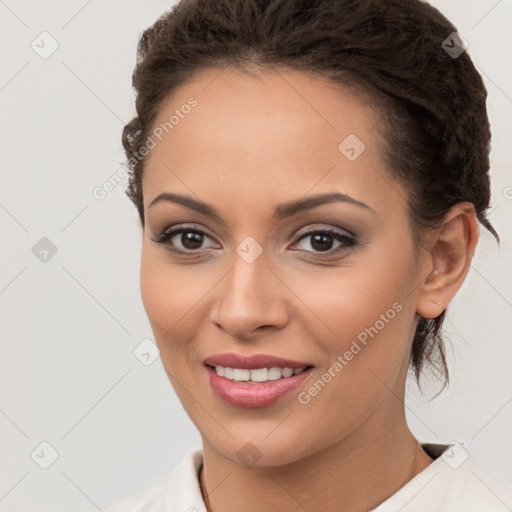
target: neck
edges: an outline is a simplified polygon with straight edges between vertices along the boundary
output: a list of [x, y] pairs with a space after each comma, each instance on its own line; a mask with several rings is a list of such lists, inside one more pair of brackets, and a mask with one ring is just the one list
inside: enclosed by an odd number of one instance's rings
[[203, 464], [200, 480], [204, 499], [208, 512], [222, 512], [232, 510], [243, 510], [249, 512], [265, 510], [279, 510], [283, 512], [292, 512], [298, 509], [317, 510], [321, 500], [323, 510], [335, 510], [341, 512], [363, 512], [374, 508], [387, 499], [434, 461], [426, 454], [408, 428], [404, 415], [397, 421], [394, 415], [395, 422], [386, 417], [378, 424], [368, 422], [336, 444], [285, 466], [259, 467], [245, 467], [222, 456], [203, 441]]

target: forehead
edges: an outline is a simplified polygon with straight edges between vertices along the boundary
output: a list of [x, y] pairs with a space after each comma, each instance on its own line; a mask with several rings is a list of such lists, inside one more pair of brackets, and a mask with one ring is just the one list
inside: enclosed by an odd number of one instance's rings
[[251, 77], [235, 70], [212, 68], [199, 73], [169, 96], [163, 105], [153, 126], [155, 145], [148, 155], [143, 185], [145, 206], [163, 190], [178, 190], [190, 194], [208, 195], [212, 186], [223, 188], [227, 194], [243, 195], [248, 201], [261, 199], [260, 192], [268, 197], [289, 192], [289, 197], [301, 196], [321, 180], [322, 191], [334, 189], [354, 195], [364, 192], [368, 198], [368, 188], [372, 183], [381, 194], [384, 169], [375, 128], [381, 114], [346, 87], [314, 74], [281, 68]]

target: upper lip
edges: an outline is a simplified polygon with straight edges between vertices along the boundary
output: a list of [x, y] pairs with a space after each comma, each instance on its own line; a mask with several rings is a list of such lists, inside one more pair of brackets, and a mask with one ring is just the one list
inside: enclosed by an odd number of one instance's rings
[[219, 354], [208, 357], [204, 360], [204, 364], [211, 366], [219, 366], [242, 369], [272, 368], [273, 367], [285, 368], [286, 367], [294, 369], [312, 366], [308, 363], [292, 360], [265, 354], [257, 354], [249, 356], [244, 356], [233, 353], [225, 353], [223, 354]]

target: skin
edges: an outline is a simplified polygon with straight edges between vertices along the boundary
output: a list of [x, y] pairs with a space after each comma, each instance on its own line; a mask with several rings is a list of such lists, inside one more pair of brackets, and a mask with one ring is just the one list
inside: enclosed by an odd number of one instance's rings
[[[406, 201], [407, 191], [386, 172], [376, 127], [380, 114], [344, 87], [298, 71], [279, 68], [254, 77], [226, 69], [205, 69], [167, 98], [154, 125], [164, 122], [192, 96], [199, 102], [148, 154], [143, 185], [145, 214], [140, 277], [142, 298], [167, 374], [185, 410], [203, 437], [204, 469], [201, 480], [210, 511], [365, 511], [382, 503], [432, 462], [407, 427], [403, 404], [409, 356], [418, 316], [434, 318], [442, 312], [464, 281], [478, 237], [478, 226], [472, 204], [461, 203], [453, 207], [441, 228], [427, 233], [425, 247], [416, 253]], [[269, 407], [246, 409], [226, 404], [211, 389], [202, 360], [225, 351], [246, 355], [262, 353], [308, 362], [316, 367], [301, 387]], [[351, 345], [358, 335], [377, 321], [397, 302], [402, 308], [307, 405], [299, 402], [297, 394], [310, 388]], [[324, 204], [277, 222], [270, 217], [278, 204], [325, 192], [339, 191], [367, 204], [370, 208], [339, 202]], [[206, 233], [197, 250], [178, 234], [168, 243], [189, 253], [179, 257], [151, 238], [163, 231], [183, 225]], [[214, 206], [225, 222], [165, 200], [148, 207], [162, 191], [184, 194]], [[356, 234], [356, 245], [334, 254], [344, 244], [328, 237], [327, 251], [303, 234], [314, 229]], [[355, 134], [367, 147], [355, 161], [349, 161], [337, 147], [350, 134]], [[235, 250], [248, 235], [254, 238], [264, 250], [254, 262], [248, 264]], [[250, 441], [260, 457], [254, 467], [243, 463], [236, 453]]]

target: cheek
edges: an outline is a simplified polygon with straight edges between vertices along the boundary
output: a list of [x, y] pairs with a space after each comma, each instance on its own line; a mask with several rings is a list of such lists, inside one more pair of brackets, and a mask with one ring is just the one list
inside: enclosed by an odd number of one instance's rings
[[407, 286], [403, 275], [390, 266], [383, 272], [375, 264], [357, 268], [350, 267], [331, 273], [310, 273], [309, 277], [304, 273], [300, 278], [302, 290], [310, 290], [305, 298], [305, 302], [311, 304], [311, 308], [324, 323], [328, 332], [354, 336], [358, 333], [352, 329], [361, 329], [374, 323], [396, 302], [403, 302]]
[[[386, 255], [380, 250], [378, 255], [370, 251], [355, 263], [335, 272], [330, 272], [309, 274], [303, 273], [301, 279], [301, 289], [310, 290], [304, 301], [315, 314], [312, 318], [316, 327], [314, 337], [322, 348], [328, 359], [327, 364], [332, 365], [340, 355], [347, 361], [347, 367], [365, 367], [378, 369], [391, 373], [403, 364], [404, 358], [408, 358], [411, 340], [411, 325], [414, 320], [414, 312], [410, 305], [411, 299], [410, 292], [414, 282], [413, 267], [407, 256], [400, 255], [397, 251]], [[354, 377], [361, 378], [356, 370]]]
[[168, 262], [158, 249], [143, 247], [140, 271], [140, 285], [142, 302], [158, 343], [162, 342], [165, 337], [173, 335], [173, 331], [179, 324], [179, 319], [184, 317], [188, 309], [187, 304], [192, 300], [194, 285], [190, 280], [185, 284], [184, 272]]
[[141, 298], [147, 315], [157, 342], [161, 350], [170, 350], [170, 341], [178, 341], [182, 343], [193, 340], [202, 323], [208, 316], [205, 311], [205, 299], [220, 277], [209, 272], [198, 272], [194, 265], [180, 265], [171, 263], [164, 251], [150, 247], [143, 247], [141, 258], [140, 279]]
[[328, 274], [309, 276], [303, 290], [316, 290], [315, 294], [309, 291], [309, 299], [303, 299], [315, 314], [309, 327], [311, 337], [315, 342], [318, 353], [323, 355], [323, 363], [316, 376], [318, 380], [312, 381], [300, 398], [300, 404], [308, 404], [304, 410], [314, 415], [324, 415], [339, 423], [341, 429], [350, 430], [373, 410], [389, 395], [391, 389], [398, 393], [402, 374], [408, 363], [411, 337], [410, 325], [413, 317], [413, 311], [406, 302], [407, 298], [404, 272], [390, 263], [386, 274], [376, 265], [370, 265], [363, 268], [348, 267], [334, 276]]

